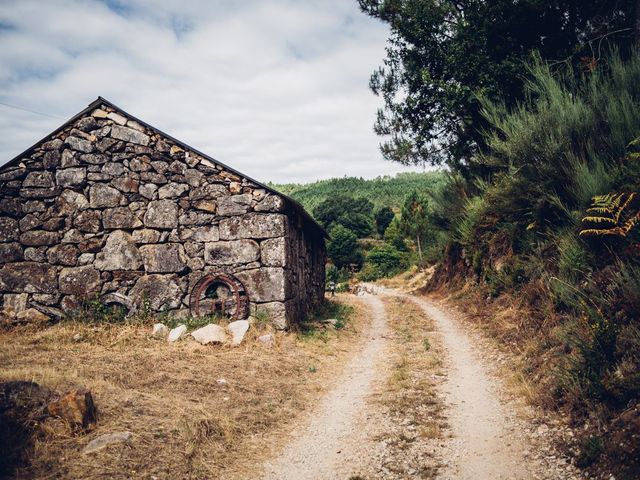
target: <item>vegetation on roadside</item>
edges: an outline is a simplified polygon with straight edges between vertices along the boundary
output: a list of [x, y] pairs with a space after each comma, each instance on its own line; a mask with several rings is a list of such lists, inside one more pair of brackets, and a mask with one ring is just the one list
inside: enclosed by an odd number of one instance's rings
[[313, 311], [305, 321], [301, 322], [297, 325], [300, 337], [305, 340], [310, 339], [319, 339], [325, 342], [329, 340], [330, 332], [338, 332], [349, 325], [354, 314], [354, 309], [353, 305], [334, 299], [328, 299]]
[[446, 183], [447, 176], [441, 171], [420, 173], [405, 173], [390, 177], [381, 177], [371, 180], [348, 178], [325, 180], [305, 185], [291, 184], [274, 185], [275, 188], [301, 202], [330, 235], [327, 251], [330, 262], [326, 281], [344, 285], [349, 278], [355, 276], [362, 281], [370, 281], [393, 276], [415, 264], [423, 264], [433, 260], [436, 249], [432, 243], [434, 239], [429, 235], [422, 236], [422, 213], [427, 207], [428, 198], [420, 192], [442, 189]]
[[371, 88], [385, 103], [377, 117], [376, 130], [384, 139], [381, 149], [386, 158], [406, 164], [448, 164], [451, 168], [445, 182], [409, 195], [395, 229], [418, 256], [418, 265], [438, 264], [426, 289], [452, 289], [493, 335], [522, 356], [521, 376], [535, 402], [569, 413], [572, 423], [582, 427], [577, 465], [594, 469], [616, 464], [616, 478], [640, 476], [640, 424], [628, 420], [640, 412], [640, 87], [640, 26], [637, 22], [640, 6], [637, 1], [595, 2], [494, 2], [490, 3], [359, 0], [362, 11], [390, 24], [391, 38], [384, 65], [372, 75]]

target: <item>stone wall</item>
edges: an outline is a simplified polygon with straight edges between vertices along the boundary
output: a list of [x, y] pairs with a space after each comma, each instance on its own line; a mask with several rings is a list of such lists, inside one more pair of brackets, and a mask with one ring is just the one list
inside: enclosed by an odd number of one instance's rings
[[55, 317], [79, 307], [83, 300], [118, 292], [139, 305], [144, 300], [153, 311], [167, 311], [180, 315], [187, 314], [192, 286], [207, 273], [231, 273], [243, 283], [253, 307], [267, 310], [280, 328], [301, 317], [322, 298], [324, 287], [324, 240], [321, 231], [291, 201], [198, 154], [104, 103], [78, 118], [29, 151], [18, 161], [0, 170], [0, 284], [5, 316], [13, 316], [30, 307]]

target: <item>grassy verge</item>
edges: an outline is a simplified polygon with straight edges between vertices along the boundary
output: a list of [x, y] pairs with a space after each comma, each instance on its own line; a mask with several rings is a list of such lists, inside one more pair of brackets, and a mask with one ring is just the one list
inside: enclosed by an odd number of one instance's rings
[[384, 301], [393, 335], [391, 354], [392, 371], [379, 399], [389, 413], [391, 428], [378, 438], [389, 445], [391, 454], [386, 466], [393, 474], [401, 478], [405, 475], [410, 475], [414, 478], [432, 479], [436, 477], [440, 464], [439, 460], [434, 454], [436, 442], [445, 435], [446, 425], [442, 402], [437, 391], [437, 386], [441, 383], [444, 372], [442, 361], [443, 355], [440, 343], [435, 335], [433, 322], [412, 302], [401, 297], [388, 297]]
[[[222, 478], [250, 478], [279, 437], [271, 434], [286, 430], [330, 384], [335, 373], [350, 354], [366, 317], [357, 307], [343, 307], [350, 299], [339, 295], [333, 307], [345, 312], [344, 328], [327, 331], [322, 338], [276, 333], [276, 346], [270, 350], [262, 347], [254, 340], [269, 327], [252, 327], [242, 345], [236, 348], [203, 346], [189, 340], [171, 344], [150, 338], [150, 326], [138, 324], [101, 324], [67, 321], [45, 329], [23, 328], [0, 332], [0, 381], [31, 380], [58, 390], [65, 390], [77, 384], [92, 390], [99, 413], [98, 427], [85, 436], [48, 436], [36, 439], [30, 464], [16, 473], [19, 478], [184, 478], [199, 479]], [[101, 434], [129, 430], [135, 435], [129, 445], [120, 444], [91, 455], [81, 455], [80, 450], [91, 440]]]

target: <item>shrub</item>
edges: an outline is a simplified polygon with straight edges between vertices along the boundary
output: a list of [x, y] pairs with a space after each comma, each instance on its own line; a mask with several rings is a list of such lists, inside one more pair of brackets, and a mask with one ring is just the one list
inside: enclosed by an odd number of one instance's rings
[[373, 281], [380, 278], [393, 276], [407, 267], [404, 255], [400, 252], [392, 245], [386, 243], [373, 248], [368, 254], [362, 270], [358, 275], [358, 278], [363, 281]]
[[395, 217], [391, 222], [385, 231], [383, 237], [386, 242], [394, 246], [397, 250], [405, 252], [407, 251], [407, 247], [404, 236], [401, 230], [399, 217]]

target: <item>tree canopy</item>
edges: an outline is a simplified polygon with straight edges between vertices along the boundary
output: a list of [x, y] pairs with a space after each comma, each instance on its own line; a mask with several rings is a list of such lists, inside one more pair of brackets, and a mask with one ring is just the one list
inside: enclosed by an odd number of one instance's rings
[[374, 217], [378, 234], [382, 236], [392, 221], [395, 215], [392, 209], [388, 207], [383, 207], [376, 211]]
[[331, 230], [330, 235], [331, 239], [327, 246], [327, 253], [329, 257], [338, 269], [349, 266], [351, 264], [361, 265], [363, 261], [363, 255], [361, 249], [359, 248], [356, 235], [350, 230], [337, 223]]
[[373, 203], [365, 198], [354, 198], [343, 195], [339, 195], [334, 197], [326, 199], [315, 208], [313, 212], [316, 219], [325, 229], [330, 230], [336, 225], [340, 225], [352, 231], [359, 238], [365, 237], [372, 233], [373, 229]]
[[385, 138], [380, 148], [385, 158], [406, 164], [447, 163], [464, 172], [468, 167], [467, 162], [471, 155], [485, 147], [483, 131], [490, 127], [483, 117], [479, 98], [499, 99], [511, 107], [524, 96], [525, 65], [535, 51], [544, 60], [560, 65], [566, 63], [586, 69], [593, 68], [609, 44], [628, 52], [632, 43], [637, 0], [520, 0], [358, 0], [362, 11], [391, 25], [391, 35], [384, 64], [371, 76], [370, 86], [374, 93], [383, 97], [384, 106], [378, 113], [374, 131]]

